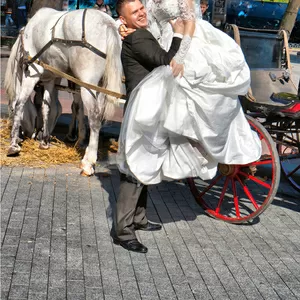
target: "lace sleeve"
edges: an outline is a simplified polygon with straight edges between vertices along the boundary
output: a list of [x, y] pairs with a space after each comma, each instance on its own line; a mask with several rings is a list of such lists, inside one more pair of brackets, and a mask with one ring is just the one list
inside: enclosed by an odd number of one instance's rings
[[[195, 12], [194, 1], [192, 0], [178, 0], [178, 3], [180, 11], [180, 18], [185, 21], [190, 21], [195, 22]], [[192, 39], [192, 34], [194, 33], [185, 33], [185, 34], [181, 42], [180, 48], [174, 57], [174, 59], [177, 63], [182, 64], [190, 47], [190, 46]]]
[[187, 21], [195, 21], [195, 5], [193, 0], [178, 0], [178, 3], [180, 11], [180, 16], [182, 20]]
[[162, 29], [160, 25], [157, 21], [154, 15], [154, 9], [153, 5], [154, 5], [152, 0], [149, 0], [147, 3], [146, 7], [148, 22], [148, 28], [149, 30], [156, 39], [157, 40], [159, 41], [161, 38], [162, 33]]

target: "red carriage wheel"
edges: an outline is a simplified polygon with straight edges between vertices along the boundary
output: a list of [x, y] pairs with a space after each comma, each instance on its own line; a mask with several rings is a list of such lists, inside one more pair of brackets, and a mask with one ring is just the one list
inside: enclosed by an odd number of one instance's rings
[[188, 183], [197, 203], [200, 204], [207, 214], [215, 218], [232, 223], [244, 223], [252, 220], [263, 212], [271, 203], [278, 189], [280, 178], [280, 163], [276, 147], [271, 137], [265, 128], [256, 120], [249, 116], [246, 116], [252, 130], [256, 131], [260, 138], [262, 145], [263, 152], [260, 160], [246, 165], [231, 165], [219, 164], [216, 176], [211, 181], [203, 181], [198, 178], [189, 178]]

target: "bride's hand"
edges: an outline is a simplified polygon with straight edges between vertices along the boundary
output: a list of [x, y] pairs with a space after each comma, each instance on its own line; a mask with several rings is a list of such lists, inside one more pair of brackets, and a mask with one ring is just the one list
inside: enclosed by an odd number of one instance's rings
[[176, 77], [177, 77], [179, 74], [181, 78], [182, 77], [184, 72], [184, 65], [182, 64], [178, 64], [173, 58], [170, 63], [170, 66], [172, 70], [173, 76]]
[[169, 22], [171, 25], [174, 33], [178, 33], [183, 35], [184, 33], [184, 24], [181, 18], [178, 18], [174, 20], [169, 20]]
[[126, 25], [122, 24], [120, 25], [118, 30], [122, 40], [130, 34], [134, 32], [135, 30], [136, 29], [127, 28]]

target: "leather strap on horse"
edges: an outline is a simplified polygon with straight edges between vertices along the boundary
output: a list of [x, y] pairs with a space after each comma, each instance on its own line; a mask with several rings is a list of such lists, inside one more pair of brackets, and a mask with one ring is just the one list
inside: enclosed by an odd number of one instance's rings
[[[237, 25], [233, 24], [229, 24], [232, 28], [233, 29], [234, 39], [239, 46], [241, 47], [241, 41], [240, 37], [239, 28]], [[251, 85], [248, 90], [246, 95], [245, 96], [248, 100], [252, 102], [256, 102], [256, 98], [254, 96], [252, 92]]]
[[[34, 63], [39, 65], [45, 69], [59, 76], [60, 77], [65, 78], [79, 85], [88, 89], [94, 90], [100, 93], [103, 93], [110, 96], [123, 99], [126, 99], [126, 95], [122, 94], [112, 91], [106, 89], [95, 85], [84, 82], [70, 75], [58, 70], [51, 66], [39, 60], [35, 60], [35, 62]], [[31, 60], [33, 58], [29, 57], [30, 61]]]
[[[54, 37], [55, 33], [55, 28], [60, 19], [68, 13], [68, 12], [64, 14], [57, 20], [55, 24], [52, 28], [52, 37], [50, 41], [45, 45], [43, 47], [39, 52], [30, 59], [27, 61], [27, 65], [32, 63], [42, 55], [44, 51], [46, 51], [52, 44], [57, 43], [69, 44], [73, 46], [80, 46], [85, 47], [104, 59], [106, 59], [106, 54], [101, 51], [86, 41], [85, 34], [85, 21], [86, 17], [87, 9], [84, 9], [83, 13], [82, 24], [82, 33], [81, 40], [68, 40], [57, 38]], [[21, 32], [21, 35], [23, 35], [23, 32]]]

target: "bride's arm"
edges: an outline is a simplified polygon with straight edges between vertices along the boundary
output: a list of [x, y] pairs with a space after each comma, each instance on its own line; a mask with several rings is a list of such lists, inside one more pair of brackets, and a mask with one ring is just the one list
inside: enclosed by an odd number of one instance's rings
[[195, 14], [194, 1], [192, 0], [178, 0], [178, 2], [180, 10], [180, 17], [183, 21], [184, 25], [184, 36], [182, 40], [180, 48], [174, 58], [177, 64], [183, 64], [185, 58], [188, 51], [189, 50], [191, 41], [194, 34], [195, 28]]

